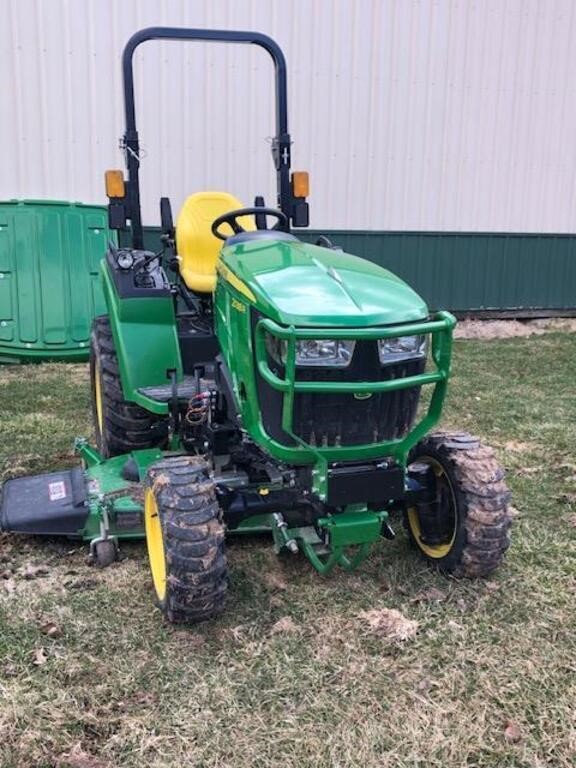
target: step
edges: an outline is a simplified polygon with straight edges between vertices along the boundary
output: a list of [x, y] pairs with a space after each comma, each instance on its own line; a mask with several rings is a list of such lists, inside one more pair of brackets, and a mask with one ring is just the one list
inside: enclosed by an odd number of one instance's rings
[[[167, 384], [139, 388], [138, 392], [153, 400], [165, 403], [170, 401], [172, 397], [172, 382], [165, 383]], [[197, 380], [192, 376], [185, 376], [177, 385], [177, 395], [179, 400], [188, 400], [197, 393]]]

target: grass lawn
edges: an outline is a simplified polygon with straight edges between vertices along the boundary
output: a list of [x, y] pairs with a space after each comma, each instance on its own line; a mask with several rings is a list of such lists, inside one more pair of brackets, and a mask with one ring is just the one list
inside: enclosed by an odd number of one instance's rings
[[[437, 576], [417, 559], [401, 530], [395, 542], [383, 542], [358, 572], [319, 578], [302, 558], [277, 560], [266, 538], [232, 543], [228, 549], [232, 579], [228, 609], [223, 619], [191, 629], [167, 627], [154, 607], [144, 543], [123, 546], [124, 559], [103, 572], [87, 566], [85, 548], [73, 542], [2, 536], [0, 543], [0, 764], [4, 768], [147, 766], [345, 768], [485, 767], [572, 768], [576, 763], [576, 334], [553, 333], [537, 338], [456, 342], [454, 377], [444, 424], [475, 432], [495, 447], [507, 470], [516, 510], [512, 546], [502, 569], [487, 582], [454, 581]], [[3, 478], [74, 464], [70, 449], [74, 436], [89, 434], [87, 366], [48, 365], [0, 368], [0, 466]], [[393, 607], [418, 624], [418, 634], [407, 642], [392, 642], [372, 633], [361, 612]]]

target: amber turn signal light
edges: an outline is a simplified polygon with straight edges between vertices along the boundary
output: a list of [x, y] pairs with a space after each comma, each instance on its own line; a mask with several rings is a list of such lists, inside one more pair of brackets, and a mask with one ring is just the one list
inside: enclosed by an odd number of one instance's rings
[[123, 198], [125, 195], [125, 186], [123, 174], [122, 170], [107, 170], [105, 173], [105, 183], [106, 193], [109, 198]]
[[309, 194], [309, 173], [306, 171], [294, 171], [291, 176], [292, 184], [292, 192], [294, 197], [299, 198], [306, 198]]

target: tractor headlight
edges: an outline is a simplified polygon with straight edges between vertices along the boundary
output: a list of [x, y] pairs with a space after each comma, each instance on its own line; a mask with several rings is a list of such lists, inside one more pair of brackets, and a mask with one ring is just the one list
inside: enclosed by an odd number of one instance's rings
[[[296, 365], [306, 367], [318, 366], [333, 367], [346, 367], [350, 365], [355, 347], [355, 341], [333, 340], [304, 340], [296, 342]], [[277, 362], [285, 364], [287, 355], [287, 342], [268, 334], [266, 341], [268, 352]]]
[[426, 336], [422, 335], [408, 336], [385, 339], [378, 340], [378, 348], [380, 361], [382, 365], [386, 365], [406, 361], [421, 359], [426, 357]]
[[346, 367], [351, 363], [355, 345], [355, 341], [336, 340], [304, 340], [296, 343], [296, 364], [303, 366], [313, 366]]

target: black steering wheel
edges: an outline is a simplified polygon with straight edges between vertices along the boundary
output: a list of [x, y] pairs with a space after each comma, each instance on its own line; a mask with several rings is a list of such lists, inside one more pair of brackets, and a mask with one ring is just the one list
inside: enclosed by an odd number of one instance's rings
[[244, 216], [253, 215], [256, 217], [257, 230], [267, 230], [266, 223], [266, 216], [272, 216], [278, 220], [271, 230], [278, 230], [283, 226], [288, 227], [288, 218], [281, 210], [257, 206], [230, 211], [216, 218], [212, 224], [211, 228], [212, 234], [219, 239], [224, 241], [228, 239], [231, 235], [220, 232], [221, 225], [226, 224], [231, 228], [234, 234], [238, 234], [246, 232], [236, 219]]

